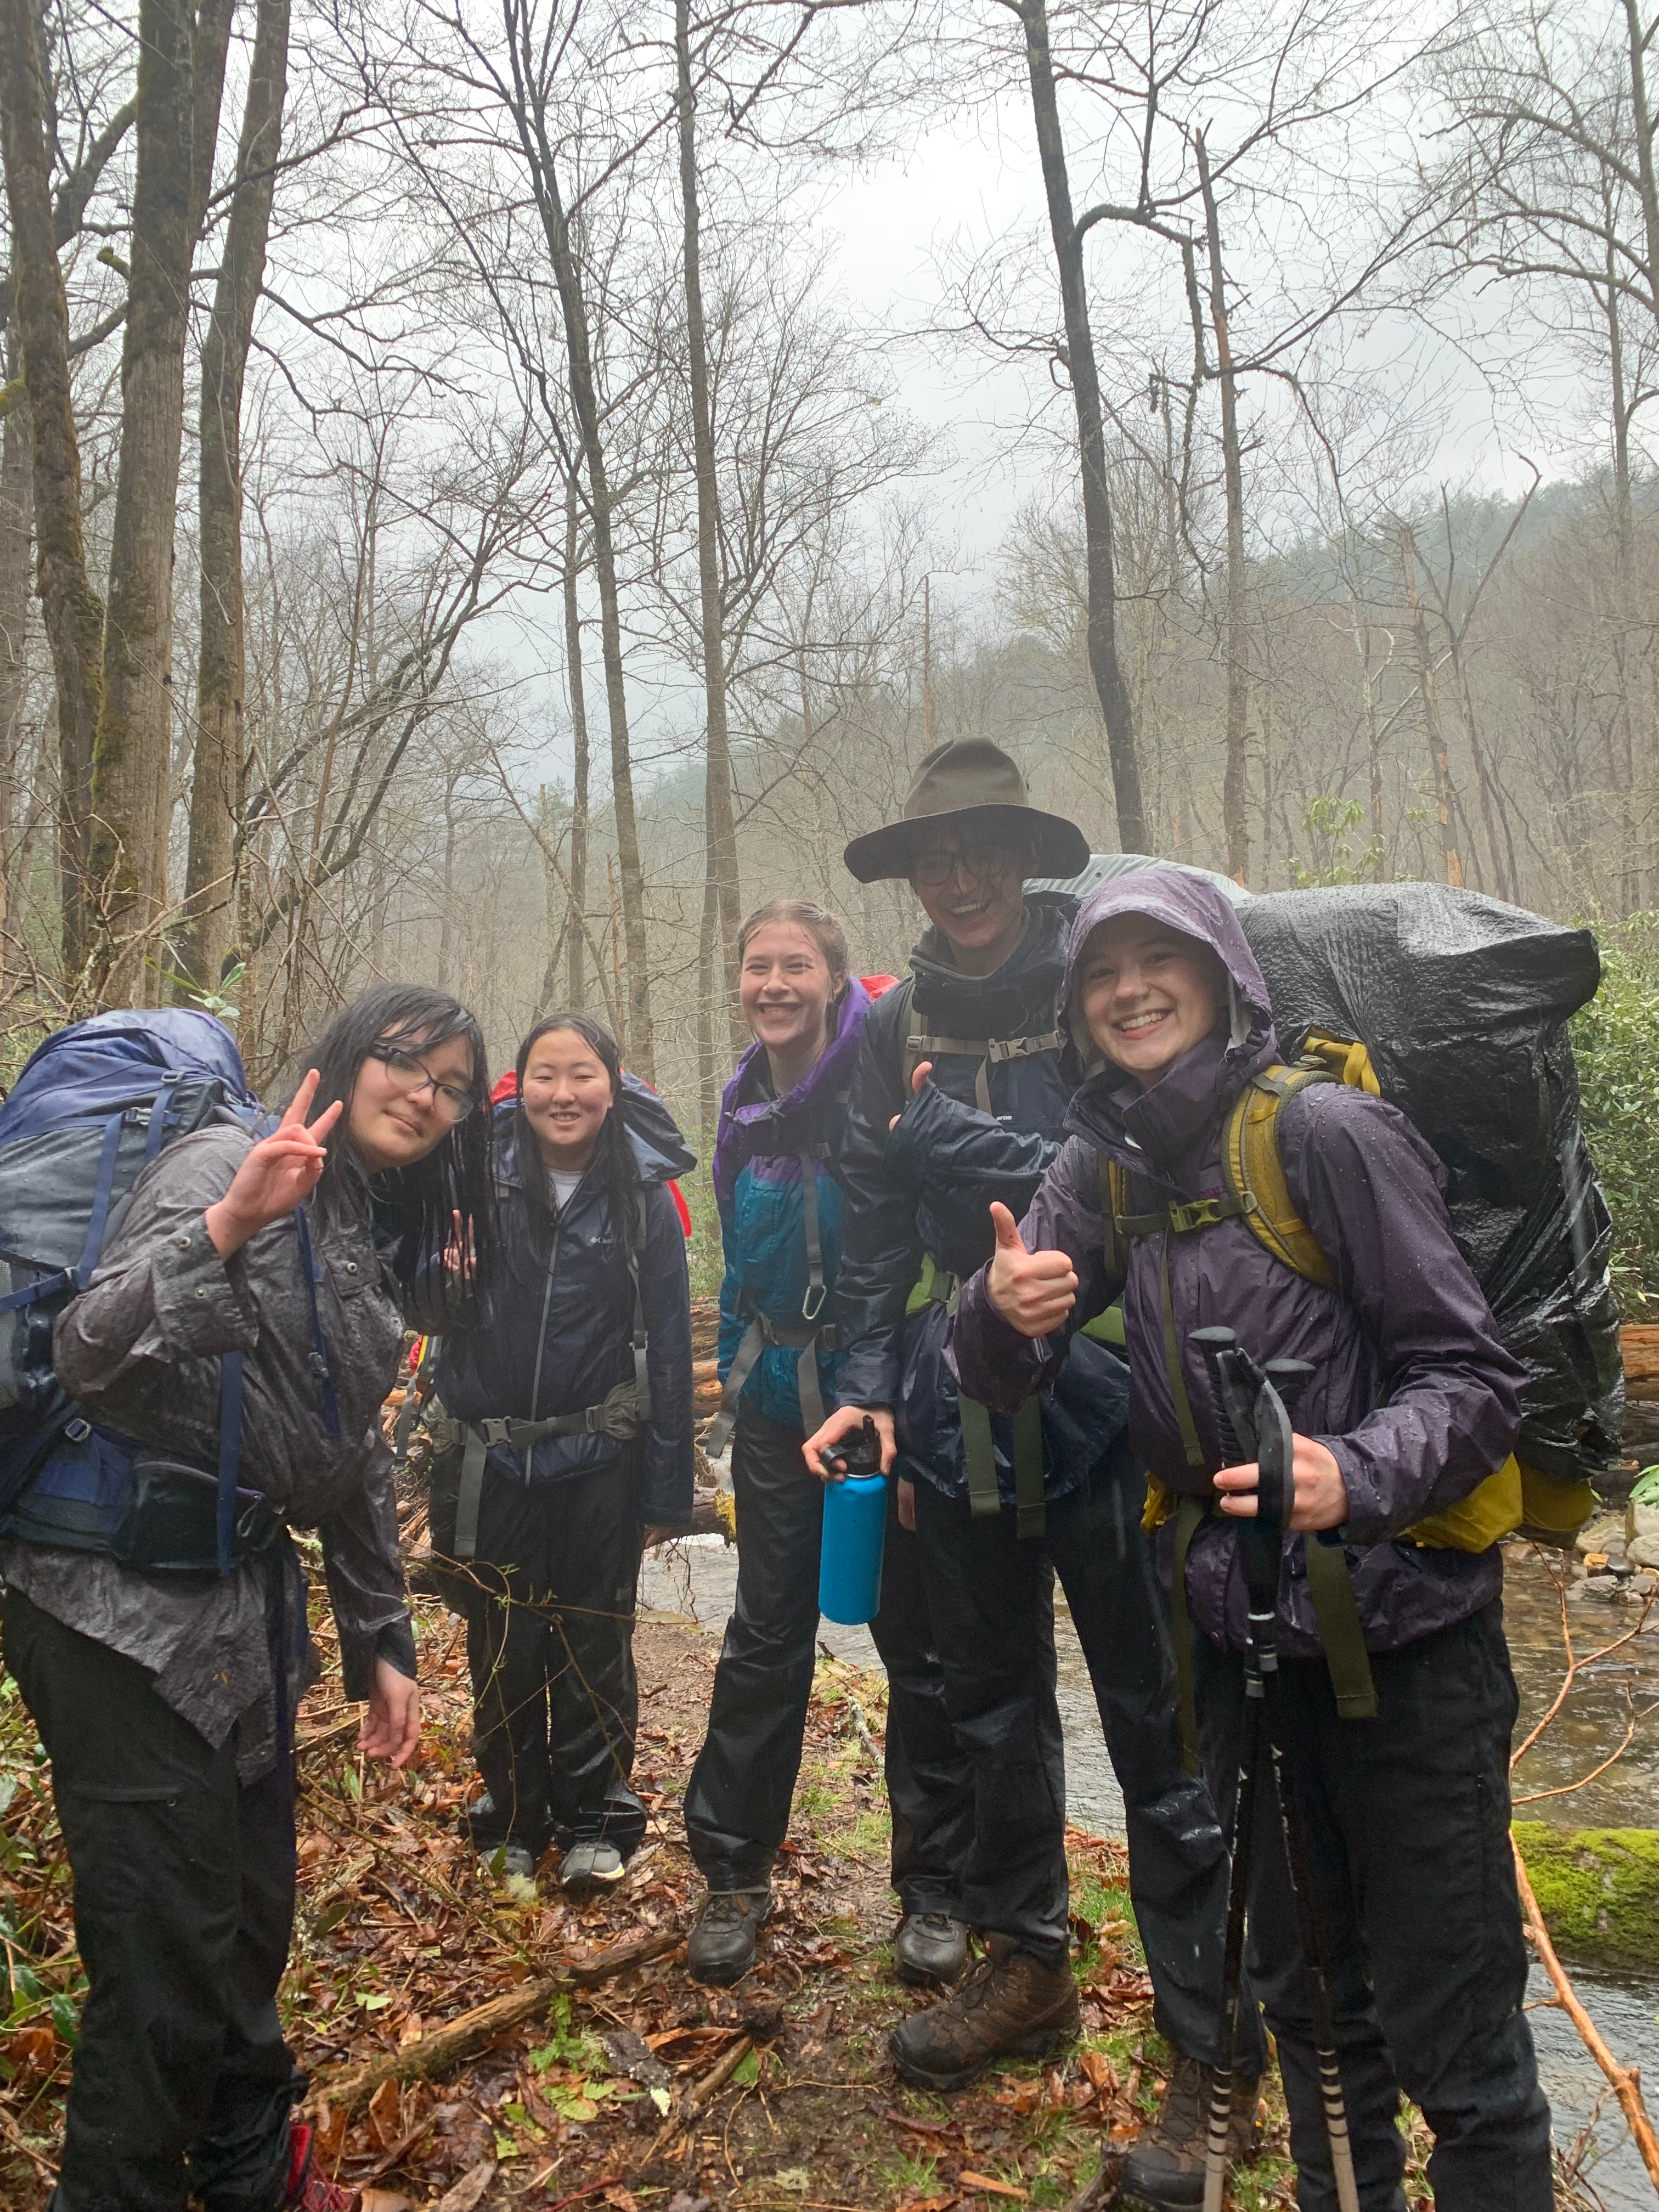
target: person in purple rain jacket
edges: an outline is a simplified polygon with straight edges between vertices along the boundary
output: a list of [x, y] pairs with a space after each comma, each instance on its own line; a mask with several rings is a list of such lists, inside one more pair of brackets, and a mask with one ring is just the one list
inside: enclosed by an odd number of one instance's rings
[[[1324, 1288], [1278, 1261], [1237, 1214], [1191, 1232], [1114, 1236], [1109, 1262], [1102, 1200], [1103, 1161], [1127, 1172], [1126, 1220], [1224, 1190], [1219, 1147], [1229, 1110], [1251, 1078], [1281, 1059], [1264, 983], [1229, 899], [1200, 879], [1158, 868], [1107, 884], [1084, 902], [1071, 934], [1061, 1017], [1078, 1077], [1064, 1144], [1020, 1224], [995, 1206], [998, 1252], [963, 1293], [950, 1352], [963, 1388], [1009, 1413], [1057, 1370], [1071, 1334], [1121, 1292], [1132, 1378], [1131, 1434], [1160, 1497], [1198, 1498], [1206, 1509], [1182, 1551], [1199, 1742], [1216, 1803], [1231, 1821], [1243, 1699], [1245, 1598], [1232, 1524], [1255, 1511], [1256, 1468], [1226, 1466], [1194, 1329], [1225, 1324], [1255, 1357], [1301, 1358], [1316, 1370], [1297, 1407], [1291, 1511], [1278, 1622], [1288, 1771], [1301, 1801], [1362, 2207], [1403, 2212], [1401, 2092], [1419, 2104], [1437, 2139], [1428, 2172], [1440, 2212], [1547, 2212], [1553, 2203], [1549, 2118], [1522, 2007], [1527, 1966], [1510, 1843], [1509, 1752], [1517, 1701], [1502, 1624], [1500, 1553], [1431, 1547], [1407, 1532], [1469, 1494], [1510, 1453], [1519, 1427], [1522, 1371], [1501, 1345], [1486, 1303], [1451, 1236], [1437, 1158], [1405, 1117], [1378, 1098], [1332, 1082], [1303, 1088], [1279, 1108], [1277, 1136], [1290, 1197], [1335, 1278]], [[1336, 2203], [1315, 2064], [1312, 2002], [1271, 1786], [1261, 1789], [1251, 1857], [1249, 1978], [1278, 2043], [1304, 2212]], [[1335, 1540], [1351, 1576], [1379, 1710], [1372, 1719], [1340, 1718], [1308, 1577], [1308, 1546]], [[1158, 1540], [1166, 1574], [1176, 1554], [1168, 1520]]]
[[[849, 967], [841, 923], [806, 901], [776, 900], [756, 911], [738, 933], [739, 1000], [755, 1038], [724, 1092], [713, 1169], [726, 1260], [719, 1352], [735, 1495], [739, 1560], [736, 1600], [715, 1676], [708, 1730], [684, 1800], [688, 1842], [709, 1888], [687, 1951], [693, 1978], [717, 1985], [732, 1983], [755, 1962], [757, 1931], [770, 1911], [769, 1869], [787, 1832], [816, 1660], [823, 1486], [801, 1464], [802, 1441], [835, 1403], [841, 1356], [835, 1293], [842, 1252], [843, 1195], [836, 1172], [848, 1125], [847, 1095], [872, 999]], [[885, 1775], [893, 1817], [892, 1881], [901, 1901], [895, 1964], [905, 1980], [946, 1979], [962, 1968], [957, 1880], [973, 1820], [965, 1761], [948, 1717], [912, 1534], [900, 1528], [890, 1495], [880, 1612], [871, 1628], [890, 1679]]]

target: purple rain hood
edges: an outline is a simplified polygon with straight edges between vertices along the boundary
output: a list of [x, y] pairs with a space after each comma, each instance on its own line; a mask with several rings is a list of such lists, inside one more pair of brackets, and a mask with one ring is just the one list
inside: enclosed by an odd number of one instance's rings
[[[1121, 1293], [1132, 1377], [1131, 1437], [1142, 1462], [1171, 1490], [1206, 1495], [1222, 1457], [1202, 1364], [1186, 1340], [1200, 1326], [1227, 1324], [1256, 1358], [1298, 1357], [1317, 1370], [1298, 1408], [1297, 1427], [1334, 1451], [1351, 1504], [1343, 1532], [1369, 1646], [1398, 1649], [1467, 1616], [1499, 1594], [1503, 1571], [1498, 1548], [1476, 1555], [1403, 1541], [1407, 1528], [1464, 1498], [1509, 1455], [1518, 1431], [1523, 1372], [1501, 1346], [1486, 1300], [1451, 1237], [1437, 1158], [1407, 1119], [1382, 1101], [1334, 1083], [1310, 1087], [1281, 1108], [1277, 1134], [1291, 1199], [1336, 1273], [1335, 1290], [1311, 1283], [1273, 1259], [1238, 1218], [1191, 1234], [1137, 1239], [1121, 1285], [1107, 1274], [1101, 1217], [1101, 1156], [1129, 1170], [1133, 1212], [1224, 1191], [1219, 1154], [1227, 1112], [1250, 1078], [1280, 1057], [1265, 984], [1228, 896], [1202, 878], [1154, 868], [1106, 884], [1084, 901], [1071, 933], [1060, 1018], [1071, 1074], [1080, 1080], [1067, 1114], [1067, 1138], [1021, 1225], [1028, 1248], [1064, 1249], [1079, 1273], [1079, 1298], [1065, 1330], [1033, 1343], [1012, 1331], [989, 1304], [982, 1273], [964, 1290], [951, 1336], [952, 1361], [964, 1389], [1008, 1413], [1057, 1369], [1070, 1334]], [[1120, 913], [1146, 915], [1211, 946], [1231, 979], [1228, 1015], [1146, 1091], [1101, 1058], [1070, 1014], [1073, 977], [1091, 931]], [[1216, 1643], [1244, 1648], [1244, 1598], [1231, 1526], [1214, 1516], [1202, 1524], [1188, 1558], [1192, 1617]], [[1280, 1610], [1285, 1656], [1310, 1656], [1321, 1650], [1299, 1536], [1287, 1537]], [[1206, 1467], [1188, 1466], [1165, 1358], [1161, 1279], [1166, 1243], [1176, 1336]]]
[[842, 997], [830, 1011], [836, 1030], [820, 1057], [800, 1082], [781, 1099], [775, 1099], [766, 1088], [765, 1047], [757, 1040], [744, 1051], [723, 1092], [712, 1172], [716, 1200], [723, 1206], [732, 1203], [738, 1172], [750, 1157], [809, 1152], [823, 1133], [818, 1126], [835, 1095], [847, 1091], [861, 1042], [864, 1020], [872, 1002], [860, 977], [851, 976]]

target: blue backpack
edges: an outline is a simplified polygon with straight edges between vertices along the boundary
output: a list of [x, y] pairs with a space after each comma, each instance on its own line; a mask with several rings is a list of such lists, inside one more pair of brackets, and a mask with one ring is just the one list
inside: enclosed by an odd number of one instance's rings
[[[90, 1419], [62, 1391], [51, 1368], [52, 1320], [88, 1283], [144, 1168], [179, 1136], [230, 1120], [256, 1130], [264, 1120], [230, 1032], [215, 1018], [191, 1009], [105, 1012], [52, 1035], [35, 1050], [0, 1109], [0, 1530], [51, 1544], [106, 1552], [143, 1567], [202, 1570], [216, 1563], [222, 1574], [269, 1533], [270, 1515], [261, 1493], [238, 1490], [242, 1407], [242, 1353], [222, 1358], [217, 1474], [183, 1466]], [[339, 1431], [317, 1309], [315, 1266], [303, 1206], [295, 1216], [330, 1435]], [[213, 1542], [205, 1559], [199, 1540], [203, 1484], [214, 1489]]]

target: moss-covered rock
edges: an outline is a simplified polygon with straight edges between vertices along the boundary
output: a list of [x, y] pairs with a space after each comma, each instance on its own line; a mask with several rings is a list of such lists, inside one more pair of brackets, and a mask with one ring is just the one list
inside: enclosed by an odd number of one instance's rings
[[1565, 1954], [1659, 1968], [1659, 1832], [1650, 1829], [1558, 1830], [1537, 1821], [1516, 1821], [1514, 1831], [1547, 1926], [1554, 1943]]

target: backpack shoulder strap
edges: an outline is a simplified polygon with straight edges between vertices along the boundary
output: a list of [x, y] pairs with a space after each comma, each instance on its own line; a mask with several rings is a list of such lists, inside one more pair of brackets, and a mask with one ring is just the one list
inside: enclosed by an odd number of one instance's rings
[[1224, 1136], [1222, 1165], [1228, 1194], [1240, 1203], [1247, 1225], [1270, 1255], [1305, 1279], [1328, 1288], [1335, 1286], [1335, 1276], [1310, 1228], [1297, 1212], [1291, 1199], [1279, 1148], [1278, 1120], [1284, 1102], [1310, 1085], [1340, 1079], [1323, 1066], [1273, 1066], [1259, 1073], [1244, 1089], [1230, 1113]]
[[889, 994], [899, 1010], [898, 1041], [900, 1089], [902, 1097], [908, 1097], [915, 1069], [921, 1057], [918, 1041], [909, 1035], [915, 983], [914, 975], [907, 975]]

